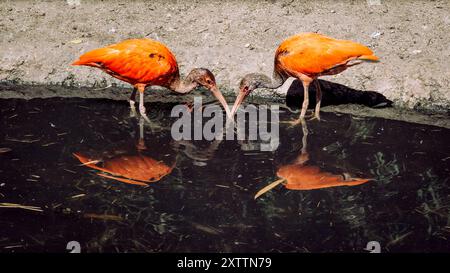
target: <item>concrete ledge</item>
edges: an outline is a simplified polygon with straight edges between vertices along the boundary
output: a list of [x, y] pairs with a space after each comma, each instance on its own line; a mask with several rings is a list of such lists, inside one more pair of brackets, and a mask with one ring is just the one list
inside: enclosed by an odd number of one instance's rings
[[[29, 85], [6, 84], [4, 83], [0, 85], [0, 99], [27, 99], [64, 97], [71, 98], [75, 97], [91, 99], [95, 98], [99, 98], [115, 100], [122, 100], [128, 105], [127, 101], [133, 89], [118, 87], [112, 87], [96, 89], [94, 88], [82, 88], [63, 86], [37, 85], [27, 86]], [[349, 114], [357, 118], [375, 117], [410, 122], [427, 125], [431, 125], [450, 129], [450, 119], [447, 114], [442, 114], [429, 112], [423, 113], [414, 110], [398, 107], [391, 107], [378, 109], [370, 108], [365, 106], [352, 104], [343, 104], [345, 105], [329, 106], [322, 107], [322, 111]], [[201, 95], [204, 103], [216, 102], [215, 98], [206, 90], [201, 90], [184, 95], [178, 95], [172, 92], [165, 90], [146, 90], [153, 93], [145, 97], [145, 102], [182, 103], [191, 103], [196, 95]], [[251, 96], [247, 101], [251, 103], [260, 104], [278, 104], [281, 110], [293, 111], [286, 106], [284, 96], [271, 97], [270, 100], [261, 96]], [[234, 97], [226, 99], [231, 103]]]

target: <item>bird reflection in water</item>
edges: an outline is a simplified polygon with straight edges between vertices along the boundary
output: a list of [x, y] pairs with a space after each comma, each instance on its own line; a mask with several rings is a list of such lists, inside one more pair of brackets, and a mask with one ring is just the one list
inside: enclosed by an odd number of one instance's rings
[[142, 117], [139, 123], [140, 131], [139, 138], [132, 153], [124, 153], [106, 158], [92, 158], [87, 156], [82, 153], [76, 153], [72, 154], [85, 166], [103, 172], [96, 175], [126, 183], [135, 185], [148, 186], [148, 183], [157, 182], [167, 175], [171, 173], [175, 166], [176, 159], [173, 164], [169, 165], [144, 154], [147, 149], [144, 139], [144, 120]]
[[175, 143], [179, 151], [183, 153], [186, 157], [190, 158], [193, 165], [202, 166], [206, 166], [210, 160], [214, 157], [216, 153], [224, 139], [224, 133], [229, 130], [235, 130], [236, 125], [232, 119], [227, 118], [226, 121], [225, 126], [219, 128], [215, 131], [215, 135], [214, 140], [208, 142], [207, 146], [201, 146], [196, 145], [195, 141], [189, 140], [180, 140]]
[[306, 122], [301, 121], [303, 133], [301, 153], [292, 164], [280, 166], [277, 171], [277, 175], [280, 179], [273, 182], [256, 193], [255, 199], [282, 183], [283, 183], [286, 189], [293, 190], [310, 190], [342, 186], [354, 186], [366, 183], [373, 179], [367, 178], [357, 178], [348, 173], [344, 172], [340, 174], [335, 174], [321, 170], [318, 166], [308, 164], [309, 156], [307, 149], [307, 144], [308, 130]]

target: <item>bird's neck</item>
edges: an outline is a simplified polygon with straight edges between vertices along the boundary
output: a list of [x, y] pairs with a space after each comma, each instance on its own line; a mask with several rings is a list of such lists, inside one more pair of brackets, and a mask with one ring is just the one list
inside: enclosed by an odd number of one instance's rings
[[262, 84], [264, 88], [271, 89], [276, 89], [283, 85], [284, 81], [285, 81], [282, 77], [278, 72], [274, 71], [273, 74], [271, 82], [263, 82]]
[[171, 83], [169, 87], [171, 90], [182, 94], [190, 92], [192, 90], [197, 87], [197, 83], [190, 78], [188, 74], [188, 76], [184, 78], [182, 78], [179, 76], [174, 79]]

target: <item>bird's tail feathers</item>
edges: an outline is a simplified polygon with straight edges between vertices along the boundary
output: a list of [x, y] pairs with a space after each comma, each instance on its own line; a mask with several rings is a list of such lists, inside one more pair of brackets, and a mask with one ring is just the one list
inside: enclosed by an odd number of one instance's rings
[[72, 63], [72, 65], [83, 65], [94, 66], [98, 66], [98, 63], [102, 63], [107, 62], [115, 56], [117, 52], [116, 50], [109, 48], [98, 48], [100, 49], [95, 49], [91, 51], [87, 52], [81, 56], [80, 56], [78, 60]]
[[369, 61], [374, 62], [378, 62], [379, 60], [380, 59], [376, 56], [372, 54], [373, 55], [362, 55], [357, 58], [359, 60]]

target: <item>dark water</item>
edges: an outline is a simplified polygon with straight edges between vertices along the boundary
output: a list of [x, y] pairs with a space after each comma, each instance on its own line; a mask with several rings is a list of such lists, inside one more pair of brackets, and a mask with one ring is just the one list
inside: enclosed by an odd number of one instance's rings
[[[322, 112], [322, 122], [308, 121], [307, 150], [308, 160], [305, 164], [332, 174], [350, 173], [355, 176], [375, 179], [362, 185], [334, 187], [312, 190], [289, 190], [281, 184], [254, 201], [254, 193], [277, 179], [277, 169], [292, 163], [302, 151], [303, 131], [301, 126], [291, 127], [283, 123], [280, 128], [280, 145], [275, 152], [260, 152], [257, 145], [243, 141], [226, 141], [218, 142], [196, 141], [174, 142], [171, 137], [170, 127], [174, 119], [169, 117], [172, 105], [147, 104], [150, 119], [161, 128], [152, 131], [145, 125], [145, 150], [138, 151], [139, 127], [137, 120], [130, 117], [127, 103], [104, 100], [48, 99], [44, 100], [0, 100], [0, 203], [12, 203], [40, 208], [43, 212], [20, 208], [0, 208], [0, 252], [34, 252], [38, 251], [67, 252], [66, 243], [73, 240], [80, 242], [82, 252], [336, 252], [364, 252], [368, 241], [379, 241], [383, 252], [423, 252], [450, 251], [450, 198], [449, 194], [450, 130], [440, 128], [373, 118], [367, 119]], [[72, 153], [83, 153], [91, 158], [107, 160], [120, 157], [142, 155], [173, 168], [161, 180], [142, 187], [99, 176], [103, 172], [81, 165]], [[293, 119], [297, 114], [281, 112], [280, 120]]]

